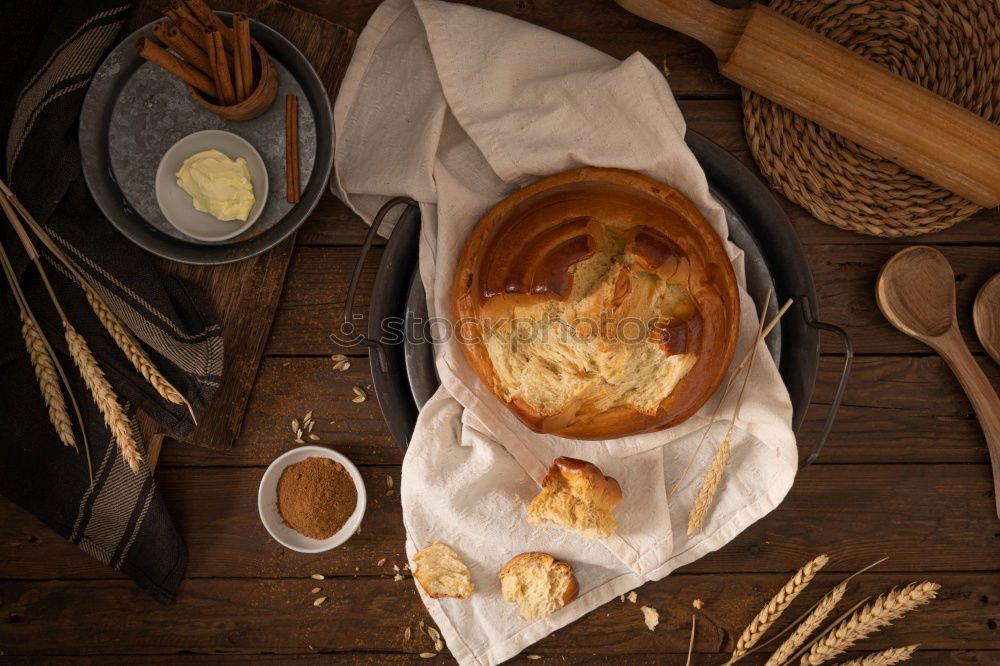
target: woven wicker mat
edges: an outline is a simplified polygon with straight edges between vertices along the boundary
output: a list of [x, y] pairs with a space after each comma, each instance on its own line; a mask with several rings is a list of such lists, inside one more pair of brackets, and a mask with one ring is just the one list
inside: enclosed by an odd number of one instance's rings
[[[896, 237], [911, 236], [942, 230], [967, 218], [980, 209], [974, 204], [825, 129], [745, 89], [743, 99], [745, 131], [754, 158], [771, 184], [822, 221], [840, 228], [877, 236]], [[995, 123], [1000, 124], [1000, 1], [990, 0], [774, 0], [769, 7], [827, 37]]]

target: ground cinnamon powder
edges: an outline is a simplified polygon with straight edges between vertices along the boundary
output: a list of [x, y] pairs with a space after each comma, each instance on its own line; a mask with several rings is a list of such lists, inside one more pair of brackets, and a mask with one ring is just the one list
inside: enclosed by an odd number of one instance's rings
[[357, 491], [351, 476], [341, 464], [324, 457], [310, 457], [285, 468], [277, 484], [278, 509], [285, 523], [303, 535], [316, 539], [326, 539], [338, 532], [355, 510], [357, 502]]

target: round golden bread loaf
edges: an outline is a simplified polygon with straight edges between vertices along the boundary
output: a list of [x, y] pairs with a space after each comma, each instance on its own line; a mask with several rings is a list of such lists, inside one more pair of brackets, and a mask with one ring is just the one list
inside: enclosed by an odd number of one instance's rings
[[641, 174], [620, 169], [580, 168], [540, 180], [502, 200], [481, 219], [465, 246], [459, 262], [453, 296], [455, 330], [470, 365], [495, 396], [533, 430], [577, 439], [607, 439], [657, 430], [680, 423], [696, 411], [719, 386], [731, 361], [739, 328], [739, 294], [733, 269], [719, 237], [693, 204], [673, 188]]

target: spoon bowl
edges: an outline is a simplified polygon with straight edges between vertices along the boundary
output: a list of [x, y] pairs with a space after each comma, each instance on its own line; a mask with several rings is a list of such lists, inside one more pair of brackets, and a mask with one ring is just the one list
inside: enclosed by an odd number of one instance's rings
[[975, 300], [973, 310], [974, 327], [980, 342], [996, 363], [1000, 364], [1000, 272], [985, 283], [979, 292]]
[[953, 270], [945, 257], [937, 250], [923, 246], [915, 246], [900, 251], [886, 263], [879, 275], [876, 287], [876, 297], [880, 309], [889, 322], [902, 332], [925, 343], [941, 355], [955, 374], [973, 406], [981, 425], [992, 464], [995, 510], [1000, 518], [1000, 399], [965, 343], [957, 323], [955, 307], [955, 283]]
[[876, 295], [879, 308], [893, 326], [910, 336], [926, 342], [945, 335], [955, 324], [955, 287], [953, 270], [945, 257], [937, 250], [923, 246], [914, 246], [899, 252], [886, 263], [878, 277]]

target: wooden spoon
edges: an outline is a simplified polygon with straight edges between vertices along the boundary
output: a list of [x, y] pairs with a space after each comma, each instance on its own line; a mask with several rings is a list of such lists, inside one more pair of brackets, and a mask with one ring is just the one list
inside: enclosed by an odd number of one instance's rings
[[988, 280], [980, 290], [974, 302], [973, 315], [975, 330], [982, 345], [994, 360], [1000, 365], [1000, 272]]
[[955, 287], [954, 274], [946, 258], [934, 248], [915, 246], [900, 251], [886, 263], [879, 275], [876, 288], [877, 302], [882, 313], [894, 327], [929, 346], [942, 356], [959, 380], [972, 404], [980, 422], [991, 458], [997, 514], [1000, 518], [1000, 400], [989, 381], [972, 356], [961, 335], [955, 311]]

